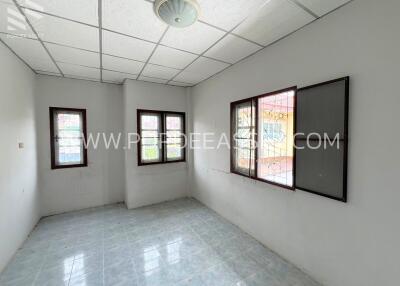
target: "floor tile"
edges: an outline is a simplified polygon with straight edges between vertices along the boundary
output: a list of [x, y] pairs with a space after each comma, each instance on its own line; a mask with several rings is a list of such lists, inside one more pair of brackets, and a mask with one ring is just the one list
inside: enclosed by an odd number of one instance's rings
[[193, 199], [183, 199], [131, 210], [127, 210], [122, 204], [118, 204], [43, 218], [35, 228], [0, 277], [0, 286], [60, 286], [64, 285], [75, 286], [137, 286], [222, 286], [226, 285], [233, 286], [316, 286], [320, 285], [293, 265], [217, 214]]

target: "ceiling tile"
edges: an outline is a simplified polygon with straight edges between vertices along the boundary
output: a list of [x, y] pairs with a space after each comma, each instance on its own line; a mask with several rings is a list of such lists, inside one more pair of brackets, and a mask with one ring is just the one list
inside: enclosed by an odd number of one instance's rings
[[257, 13], [253, 17], [249, 17], [244, 23], [234, 30], [234, 33], [237, 34], [261, 44], [266, 45], [270, 44], [288, 34], [300, 28], [315, 19], [314, 17], [293, 3], [287, 0], [271, 0]]
[[0, 37], [10, 48], [28, 64], [31, 68], [50, 72], [58, 72], [58, 70], [45, 50], [39, 41], [35, 40], [17, 37], [12, 37], [2, 34], [1, 33]]
[[102, 62], [103, 64], [103, 68], [116, 71], [133, 74], [139, 74], [145, 63], [116, 57], [105, 55], [103, 54]]
[[163, 38], [162, 43], [169, 46], [195, 53], [200, 54], [208, 48], [224, 35], [225, 33], [219, 30], [198, 22], [194, 24], [184, 29], [171, 27], [169, 29]]
[[168, 85], [172, 85], [186, 87], [192, 86], [192, 84], [180, 82], [172, 81], [168, 83], [170, 84]]
[[114, 82], [118, 83], [122, 83], [124, 80], [126, 78], [135, 80], [137, 76], [135, 75], [124, 73], [115, 72], [111, 71], [103, 70], [102, 77], [104, 81]]
[[179, 70], [171, 68], [149, 64], [148, 63], [142, 73], [144, 75], [142, 76], [153, 77], [163, 79], [170, 79], [174, 76], [179, 72]]
[[351, 0], [296, 0], [300, 3], [315, 13], [319, 16], [322, 16], [327, 13], [350, 1]]
[[160, 21], [155, 14], [153, 8], [153, 4], [143, 0], [103, 0], [103, 27], [105, 28], [151, 41], [158, 42], [166, 28], [168, 26]]
[[33, 31], [31, 29], [29, 25], [26, 21], [24, 16], [20, 13], [14, 4], [8, 4], [0, 1], [0, 32], [2, 32], [29, 38], [37, 38]]
[[103, 31], [103, 39], [102, 37], [103, 45], [103, 53], [109, 54], [136, 60], [142, 61], [146, 61], [151, 54], [155, 47], [155, 44], [150, 43], [118, 34], [107, 31]]
[[31, 15], [27, 15], [30, 21], [42, 40], [75, 47], [95, 51], [99, 51], [99, 36], [98, 29], [85, 25], [51, 16], [44, 15], [40, 18], [36, 18]]
[[70, 76], [74, 76], [82, 78], [94, 79], [99, 80], [100, 78], [100, 70], [95, 68], [86, 67], [72, 64], [62, 63], [57, 63], [60, 68], [65, 75]]
[[139, 80], [144, 81], [156, 83], [159, 83], [164, 84], [168, 82], [168, 80], [154, 78], [148, 77], [142, 75], [142, 76], [139, 77]]
[[56, 61], [64, 62], [66, 63], [77, 64], [91, 67], [95, 67], [100, 68], [100, 56], [98, 53], [86, 51], [68, 47], [61, 46], [53, 44], [46, 43], [46, 47], [48, 48], [50, 53]]
[[70, 19], [98, 26], [98, 0], [69, 0], [65, 1], [55, 0], [18, 0], [21, 6], [52, 14]]
[[238, 24], [250, 14], [252, 14], [267, 0], [230, 0], [229, 3], [225, 0], [199, 0], [199, 4], [201, 7], [201, 15], [200, 19], [206, 22], [226, 30], [231, 30], [234, 26]]
[[160, 78], [165, 79], [170, 79], [180, 71], [176, 69], [159, 66], [154, 65], [150, 64], [147, 64], [142, 73], [143, 75], [144, 76]]
[[194, 60], [197, 56], [193, 54], [181, 51], [163, 46], [158, 46], [151, 58], [149, 63], [152, 63], [166, 66], [181, 69], [185, 67]]
[[185, 82], [195, 84], [201, 81], [206, 79], [216, 73], [228, 67], [230, 65], [213, 60], [207, 58], [201, 57], [192, 64], [175, 78], [174, 77], [174, 81]]
[[241, 59], [261, 49], [262, 47], [238, 37], [233, 35], [228, 35], [213, 47], [205, 53], [206, 56], [221, 60], [227, 62], [231, 63], [235, 63]]

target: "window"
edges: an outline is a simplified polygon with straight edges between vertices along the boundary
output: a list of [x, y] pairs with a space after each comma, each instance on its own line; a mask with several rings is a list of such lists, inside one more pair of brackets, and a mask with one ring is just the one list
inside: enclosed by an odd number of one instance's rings
[[142, 110], [137, 110], [138, 133], [140, 137], [140, 141], [138, 145], [138, 165], [158, 164], [162, 163], [181, 162], [185, 161], [185, 113], [164, 111]]
[[62, 108], [50, 107], [50, 126], [51, 148], [51, 168], [55, 169], [77, 167], [83, 167], [87, 166], [87, 150], [84, 145], [84, 141], [87, 137], [86, 128], [86, 110], [82, 109]]
[[231, 172], [287, 188], [294, 189], [294, 146], [293, 142], [295, 119], [294, 114], [296, 87], [287, 89], [231, 103], [231, 141], [232, 145], [231, 154]]

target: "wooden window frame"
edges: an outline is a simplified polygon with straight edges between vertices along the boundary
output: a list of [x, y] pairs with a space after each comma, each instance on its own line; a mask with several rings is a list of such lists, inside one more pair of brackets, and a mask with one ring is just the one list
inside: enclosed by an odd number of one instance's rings
[[52, 170], [72, 168], [87, 167], [88, 165], [88, 161], [87, 148], [83, 145], [83, 163], [79, 164], [59, 165], [56, 162], [55, 140], [54, 119], [54, 115], [56, 112], [60, 112], [64, 111], [69, 112], [78, 112], [82, 114], [82, 130], [84, 138], [84, 142], [87, 142], [87, 128], [86, 109], [69, 108], [57, 107], [49, 107], [50, 123], [50, 135], [51, 157], [51, 168]]
[[[142, 148], [141, 137], [137, 145], [137, 162], [138, 166], [165, 164], [184, 162], [186, 162], [186, 143], [185, 139], [186, 133], [186, 112], [170, 111], [155, 110], [141, 109], [137, 109], [137, 134], [141, 136], [141, 113], [151, 113], [159, 115], [161, 119], [161, 131], [160, 135], [161, 145], [161, 161], [155, 162], [143, 162], [141, 156]], [[182, 159], [174, 160], [167, 160], [166, 155], [166, 128], [165, 119], [167, 115], [177, 115], [181, 117], [183, 121], [182, 124], [182, 135], [185, 148], [184, 146], [182, 149], [183, 153], [182, 155]]]
[[[296, 189], [296, 151], [295, 144], [293, 144], [293, 175], [292, 186], [290, 186], [271, 181], [258, 177], [258, 170], [257, 166], [258, 162], [258, 130], [259, 126], [258, 113], [258, 100], [263, 97], [271, 96], [286, 92], [293, 91], [294, 93], [293, 122], [294, 126], [294, 135], [296, 132], [296, 112], [297, 86], [293, 86], [291, 87], [279, 90], [240, 100], [231, 102], [230, 107], [230, 142], [231, 146], [230, 151], [230, 171], [231, 173], [269, 184], [293, 191]], [[256, 130], [255, 135], [255, 149], [254, 162], [255, 162], [254, 174], [253, 176], [250, 171], [248, 176], [235, 170], [234, 161], [234, 157], [235, 155], [233, 145], [234, 147], [234, 140], [233, 136], [235, 133], [233, 122], [233, 118], [235, 110], [236, 105], [252, 101], [254, 102], [255, 112], [255, 125], [254, 129]]]

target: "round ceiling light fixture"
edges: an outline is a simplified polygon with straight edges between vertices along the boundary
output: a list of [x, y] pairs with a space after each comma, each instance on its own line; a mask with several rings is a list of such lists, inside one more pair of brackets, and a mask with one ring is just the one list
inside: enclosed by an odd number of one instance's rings
[[196, 22], [199, 16], [200, 12], [200, 7], [196, 0], [156, 0], [154, 6], [155, 12], [158, 17], [167, 24], [174, 27], [184, 28], [189, 26]]

